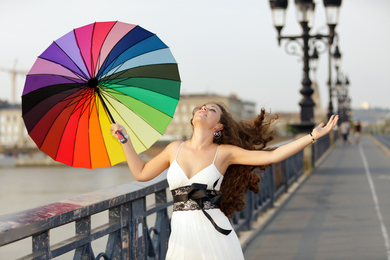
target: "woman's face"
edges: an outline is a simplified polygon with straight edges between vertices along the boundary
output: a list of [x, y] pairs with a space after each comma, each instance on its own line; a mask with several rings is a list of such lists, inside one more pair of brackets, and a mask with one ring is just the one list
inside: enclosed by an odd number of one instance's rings
[[200, 109], [195, 112], [193, 119], [194, 126], [197, 120], [200, 120], [210, 125], [210, 127], [214, 127], [218, 125], [218, 124], [223, 125], [220, 122], [222, 111], [220, 107], [216, 104], [212, 103], [208, 104], [206, 104], [200, 107]]

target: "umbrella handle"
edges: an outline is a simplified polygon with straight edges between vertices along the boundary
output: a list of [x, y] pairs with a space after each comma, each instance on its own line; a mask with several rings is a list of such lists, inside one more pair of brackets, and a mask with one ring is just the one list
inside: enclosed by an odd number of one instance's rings
[[[100, 89], [96, 87], [95, 90], [102, 103], [105, 110], [110, 118], [111, 122], [114, 123], [116, 123], [115, 122], [109, 110], [104, 101], [102, 95], [101, 97]], [[130, 136], [126, 135], [125, 137], [121, 131], [117, 131], [118, 136], [120, 137], [119, 140], [122, 144], [126, 143], [128, 139], [126, 139]]]
[[127, 142], [128, 140], [126, 137], [126, 135], [125, 137], [121, 131], [118, 131], [116, 132], [120, 138], [119, 137], [119, 141], [123, 144]]

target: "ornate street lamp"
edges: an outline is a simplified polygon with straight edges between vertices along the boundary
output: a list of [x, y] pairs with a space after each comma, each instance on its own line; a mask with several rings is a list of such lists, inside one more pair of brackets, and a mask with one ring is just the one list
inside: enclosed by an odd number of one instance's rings
[[[278, 34], [278, 38], [279, 38], [281, 34], [281, 30], [282, 30], [285, 24], [286, 18], [286, 11], [288, 4], [288, 0], [275, 0], [270, 2], [272, 12], [272, 16], [273, 22], [274, 25], [277, 30]], [[279, 46], [280, 44], [280, 38], [279, 40]]]
[[[324, 0], [323, 2], [325, 7], [326, 17], [327, 22], [329, 29], [329, 35], [332, 37], [329, 37], [328, 49], [329, 75], [328, 83], [329, 94], [328, 119], [333, 115], [333, 107], [332, 98], [333, 100], [332, 94], [333, 90], [332, 89], [332, 73], [331, 59], [332, 61], [331, 46], [332, 46], [335, 34], [335, 28], [338, 23], [339, 17], [339, 12], [341, 4], [341, 0]], [[336, 68], [337, 67], [338, 69], [340, 65], [340, 61], [335, 60], [335, 64], [337, 62]], [[335, 48], [338, 50], [338, 47]], [[341, 58], [341, 54], [340, 57], [338, 58]]]
[[335, 65], [336, 70], [338, 71], [341, 65], [341, 56], [342, 56], [339, 50], [338, 44], [337, 46], [336, 44], [334, 55], [333, 53], [333, 57]]
[[337, 91], [338, 107], [338, 113], [340, 118], [339, 123], [341, 123], [344, 121], [349, 120], [350, 115], [351, 117], [351, 113], [350, 104], [351, 100], [349, 96], [349, 88], [350, 83], [348, 77], [346, 76], [344, 77], [341, 73], [340, 77], [338, 77], [336, 82], [335, 85], [335, 90]]
[[[329, 98], [328, 115], [327, 113], [328, 119], [333, 115], [333, 102], [332, 104], [334, 88], [336, 88], [336, 91], [338, 91], [341, 85], [341, 83], [339, 80], [339, 69], [341, 65], [341, 53], [340, 53], [338, 45], [336, 45], [334, 54], [331, 53], [331, 46], [329, 46], [329, 78], [327, 84], [328, 84], [329, 92]], [[332, 71], [331, 64], [332, 56], [335, 65], [337, 82], [336, 81], [336, 86], [333, 87], [332, 76]]]
[[319, 62], [318, 64], [319, 54], [316, 47], [315, 46], [312, 54], [310, 57], [310, 68], [315, 71], [317, 70], [318, 66]]
[[335, 85], [335, 90], [337, 94], [336, 97], [337, 97], [338, 105], [338, 114], [340, 119], [338, 123], [339, 125], [346, 120], [344, 120], [344, 115], [343, 98], [343, 92], [342, 83], [339, 78], [338, 76]]
[[[309, 60], [314, 58], [309, 55], [311, 47], [315, 48], [315, 42], [318, 40], [328, 39], [328, 42], [333, 42], [334, 34], [334, 29], [337, 24], [338, 14], [338, 9], [341, 4], [341, 0], [337, 1], [328, 1], [324, 0], [324, 4], [327, 9], [327, 22], [329, 26], [329, 35], [315, 34], [317, 35], [310, 35], [310, 30], [313, 26], [314, 22], [314, 17], [315, 3], [311, 0], [295, 0], [296, 14], [298, 21], [301, 25], [303, 31], [301, 35], [295, 36], [282, 36], [281, 32], [285, 24], [285, 17], [288, 4], [288, 0], [270, 0], [270, 4], [272, 12], [273, 23], [278, 33], [278, 41], [280, 46], [282, 40], [288, 40], [286, 47], [292, 42], [297, 42], [301, 40], [303, 44], [301, 44], [302, 49], [303, 71], [302, 88], [300, 92], [303, 96], [302, 100], [298, 103], [301, 107], [301, 123], [294, 125], [300, 132], [310, 132], [313, 128], [315, 124], [314, 119], [314, 103], [311, 96], [313, 93], [311, 86], [312, 83], [309, 76], [310, 67], [309, 66]], [[286, 48], [286, 53], [296, 55], [296, 51], [290, 51]], [[337, 11], [337, 20], [334, 16], [333, 11], [335, 7]], [[308, 46], [310, 42], [312, 46]]]
[[350, 120], [351, 112], [350, 104], [351, 102], [351, 98], [349, 96], [349, 90], [350, 84], [347, 76], [346, 75], [344, 82], [344, 104], [345, 114], [346, 120]]
[[314, 0], [295, 0], [296, 8], [296, 14], [298, 22], [303, 23], [307, 23], [307, 26], [311, 29], [314, 23], [314, 15], [315, 3], [312, 1]]
[[349, 92], [350, 83], [347, 75], [345, 78], [345, 82], [344, 82], [346, 90], [346, 91], [347, 96]]
[[[325, 7], [326, 17], [327, 23], [330, 31], [330, 35], [335, 35], [335, 28], [338, 23], [339, 17], [339, 12], [342, 0], [324, 0], [323, 3]], [[330, 44], [331, 46], [333, 42], [333, 38], [330, 38]]]

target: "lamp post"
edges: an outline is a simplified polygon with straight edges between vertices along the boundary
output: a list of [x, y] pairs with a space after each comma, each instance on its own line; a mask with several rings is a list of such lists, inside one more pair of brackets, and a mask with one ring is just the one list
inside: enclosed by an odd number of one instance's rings
[[353, 119], [353, 110], [351, 108], [351, 99], [349, 94], [350, 84], [348, 77], [346, 77], [345, 83], [347, 90], [348, 106], [348, 114], [347, 112], [348, 119], [349, 121], [352, 117]]
[[[312, 28], [314, 21], [314, 17], [315, 3], [311, 0], [295, 0], [296, 12], [297, 18], [302, 28], [302, 34], [295, 36], [282, 36], [281, 32], [285, 24], [286, 11], [288, 4], [288, 0], [270, 0], [270, 4], [272, 12], [273, 23], [278, 33], [278, 42], [280, 46], [282, 40], [288, 40], [288, 43], [300, 41], [302, 48], [303, 72], [302, 87], [300, 91], [303, 97], [299, 104], [301, 107], [301, 123], [292, 126], [297, 128], [299, 132], [310, 132], [313, 128], [315, 124], [314, 119], [314, 103], [312, 98], [313, 90], [311, 87], [312, 82], [311, 82], [309, 74], [310, 69], [309, 64], [310, 59], [313, 60], [312, 56], [309, 53], [313, 43], [310, 47], [309, 41], [314, 43], [318, 40], [327, 39], [329, 43], [332, 43], [335, 34], [334, 31], [338, 21], [339, 8], [342, 0], [324, 0], [324, 3], [329, 31], [328, 35], [317, 34], [315, 35], [310, 35], [310, 29]], [[289, 54], [297, 54], [294, 52], [286, 52]]]
[[336, 83], [336, 87], [338, 103], [338, 112], [340, 119], [340, 123], [346, 121], [350, 120], [351, 112], [350, 105], [351, 99], [349, 96], [349, 88], [350, 83], [348, 77], [346, 76], [341, 75], [340, 78], [338, 76]]
[[[329, 94], [329, 98], [328, 115], [327, 113], [328, 119], [333, 115], [333, 101], [332, 103], [333, 97], [334, 87], [331, 85], [333, 84], [332, 79], [332, 70], [331, 65], [332, 57], [335, 64], [336, 74], [337, 81], [338, 81], [339, 81], [339, 70], [341, 63], [341, 53], [340, 53], [338, 45], [336, 45], [334, 54], [331, 53], [331, 47], [330, 45], [328, 50], [329, 64], [329, 76], [327, 84], [328, 84]], [[338, 83], [336, 81], [336, 86], [337, 84]]]
[[337, 77], [337, 81], [335, 83], [335, 90], [338, 103], [337, 102], [338, 108], [338, 114], [340, 119], [338, 123], [340, 125], [344, 120], [343, 115], [344, 117], [342, 102], [342, 84], [339, 78], [340, 77]]
[[319, 54], [316, 47], [315, 46], [312, 54], [310, 57], [310, 66], [313, 71], [315, 75], [318, 65]]

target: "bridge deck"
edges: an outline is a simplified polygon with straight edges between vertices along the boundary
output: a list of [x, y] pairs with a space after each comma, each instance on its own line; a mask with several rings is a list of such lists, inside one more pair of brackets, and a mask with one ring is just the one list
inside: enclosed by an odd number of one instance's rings
[[257, 259], [311, 260], [330, 259], [390, 259], [389, 237], [390, 233], [390, 158], [384, 153], [367, 137], [363, 135], [360, 145], [352, 144], [344, 146], [339, 142], [330, 154], [296, 191], [285, 205], [274, 218], [248, 246], [244, 252], [246, 260]]

